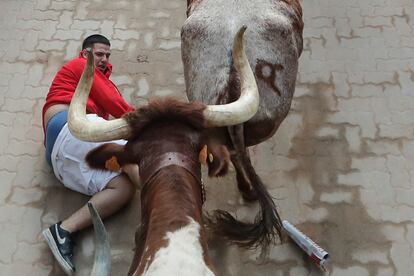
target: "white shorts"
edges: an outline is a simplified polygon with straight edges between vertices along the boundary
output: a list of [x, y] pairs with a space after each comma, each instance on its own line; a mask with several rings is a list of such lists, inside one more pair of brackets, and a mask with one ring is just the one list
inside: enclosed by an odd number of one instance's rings
[[[69, 130], [67, 124], [65, 124], [58, 136], [53, 147], [51, 158], [53, 170], [56, 177], [68, 188], [75, 191], [91, 196], [103, 190], [112, 179], [121, 173], [104, 170], [91, 169], [86, 162], [85, 159], [86, 154], [91, 150], [107, 142], [101, 142], [97, 143], [93, 142], [87, 142], [79, 140], [72, 135]], [[88, 114], [87, 118], [92, 121], [104, 121], [104, 119], [94, 114]], [[122, 145], [126, 144], [127, 140], [116, 140], [111, 142]]]

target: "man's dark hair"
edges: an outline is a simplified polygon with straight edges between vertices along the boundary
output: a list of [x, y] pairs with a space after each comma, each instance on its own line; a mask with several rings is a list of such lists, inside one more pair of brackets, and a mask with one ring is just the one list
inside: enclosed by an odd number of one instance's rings
[[94, 34], [87, 37], [83, 42], [82, 46], [82, 50], [88, 48], [88, 47], [92, 47], [95, 43], [99, 43], [104, 44], [110, 46], [110, 42], [107, 38], [102, 35], [98, 34]]

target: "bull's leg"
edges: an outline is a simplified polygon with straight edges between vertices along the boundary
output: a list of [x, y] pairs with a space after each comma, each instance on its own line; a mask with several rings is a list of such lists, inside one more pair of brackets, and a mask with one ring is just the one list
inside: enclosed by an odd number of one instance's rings
[[256, 191], [253, 188], [248, 174], [245, 166], [246, 162], [251, 163], [248, 151], [245, 147], [243, 129], [243, 125], [237, 125], [228, 127], [229, 136], [233, 145], [234, 150], [231, 156], [231, 160], [235, 168], [236, 172], [236, 176], [238, 188], [241, 193], [242, 197], [247, 201], [254, 201], [258, 199]]
[[[259, 198], [257, 198], [257, 194], [253, 188], [251, 184], [250, 180], [243, 165], [242, 157], [238, 155], [232, 155], [231, 159], [234, 166], [236, 170], [236, 174], [237, 184], [238, 188], [241, 193], [244, 200], [249, 201], [255, 201]], [[248, 154], [247, 150], [244, 154], [248, 159]], [[250, 163], [250, 158], [249, 161]]]

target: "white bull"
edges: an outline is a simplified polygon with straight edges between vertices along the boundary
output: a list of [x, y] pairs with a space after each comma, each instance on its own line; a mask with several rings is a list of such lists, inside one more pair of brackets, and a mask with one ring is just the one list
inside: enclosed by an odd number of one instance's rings
[[214, 130], [215, 139], [228, 146], [232, 153], [231, 159], [236, 169], [238, 187], [245, 200], [259, 200], [261, 211], [254, 223], [240, 223], [227, 213], [216, 214], [215, 220], [228, 222], [217, 225], [228, 225], [218, 230], [227, 235], [232, 234], [236, 242], [247, 247], [266, 246], [275, 238], [277, 234], [281, 235], [281, 222], [275, 204], [252, 166], [246, 147], [257, 144], [269, 138], [274, 134], [289, 111], [295, 87], [299, 59], [303, 46], [302, 34], [303, 30], [302, 11], [298, 0], [187, 0], [187, 19], [183, 25], [181, 34], [182, 46], [182, 56], [187, 94], [190, 101], [200, 101], [206, 104], [225, 104], [236, 100], [240, 93], [239, 76], [233, 65], [231, 54], [233, 37], [241, 25], [246, 25], [246, 53], [253, 70], [259, 88], [260, 100], [259, 110], [254, 117], [245, 123]]

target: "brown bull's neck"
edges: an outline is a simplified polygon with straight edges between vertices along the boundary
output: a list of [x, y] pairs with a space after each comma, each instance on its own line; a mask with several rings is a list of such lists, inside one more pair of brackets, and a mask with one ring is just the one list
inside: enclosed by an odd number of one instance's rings
[[139, 163], [140, 171], [140, 178], [144, 186], [149, 182], [151, 178], [155, 175], [162, 169], [169, 166], [175, 165], [183, 168], [189, 172], [199, 184], [201, 188], [202, 202], [204, 203], [205, 199], [205, 195], [204, 186], [201, 177], [201, 165], [198, 160], [193, 159], [184, 154], [177, 152], [168, 152], [161, 155], [154, 159], [146, 158], [142, 159]]
[[184, 168], [194, 176], [197, 180], [201, 180], [201, 170], [200, 163], [192, 159], [181, 153], [177, 152], [168, 152], [161, 155], [154, 159], [150, 158], [146, 158], [142, 159], [139, 163], [140, 171], [140, 176], [142, 183], [146, 184], [151, 177], [161, 169], [168, 166], [172, 165], [176, 165]]
[[141, 192], [142, 222], [141, 236], [136, 245], [137, 249], [134, 259], [132, 268], [133, 275], [141, 275], [146, 267], [151, 264], [157, 251], [161, 248], [167, 246], [166, 233], [175, 231], [187, 225], [191, 218], [200, 225], [200, 242], [203, 249], [205, 262], [210, 267], [212, 263], [207, 254], [207, 241], [205, 237], [205, 232], [202, 219], [202, 200], [199, 182], [189, 170], [182, 166], [167, 166], [160, 170], [147, 180]]

